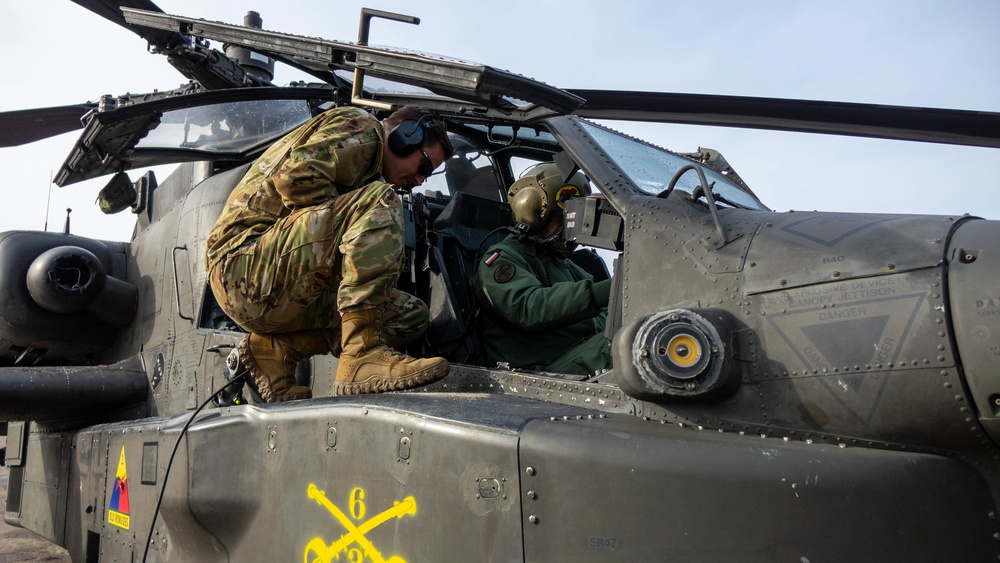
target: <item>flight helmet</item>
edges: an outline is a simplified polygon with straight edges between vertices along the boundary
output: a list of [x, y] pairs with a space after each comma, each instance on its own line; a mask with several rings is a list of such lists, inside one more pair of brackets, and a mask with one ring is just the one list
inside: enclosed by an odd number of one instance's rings
[[564, 180], [555, 163], [542, 163], [526, 170], [519, 179], [512, 184], [507, 194], [514, 220], [519, 225], [524, 225], [530, 233], [539, 233], [553, 212], [562, 210], [565, 201], [569, 198], [587, 196], [591, 194], [589, 183], [582, 172], [576, 171], [570, 178]]

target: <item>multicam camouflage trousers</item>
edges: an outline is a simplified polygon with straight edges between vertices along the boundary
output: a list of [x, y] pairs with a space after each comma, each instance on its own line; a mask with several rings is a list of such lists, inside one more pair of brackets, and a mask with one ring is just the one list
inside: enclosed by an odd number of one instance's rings
[[341, 313], [377, 308], [382, 310], [383, 332], [390, 344], [400, 346], [420, 336], [427, 329], [428, 307], [419, 299], [393, 288], [400, 273], [403, 247], [402, 204], [390, 186], [381, 182], [373, 183], [317, 206], [295, 210], [251, 243], [242, 247], [219, 262], [209, 274], [211, 286], [222, 309], [245, 330], [257, 333], [293, 332], [312, 329], [340, 328]]

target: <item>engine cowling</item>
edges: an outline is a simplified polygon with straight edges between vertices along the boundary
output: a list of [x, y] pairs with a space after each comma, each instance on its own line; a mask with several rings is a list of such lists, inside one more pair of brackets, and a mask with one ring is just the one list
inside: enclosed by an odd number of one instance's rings
[[121, 329], [134, 317], [138, 300], [138, 289], [124, 280], [128, 256], [126, 243], [100, 241], [77, 236], [50, 232], [10, 231], [0, 234], [0, 365], [47, 364], [52, 365], [81, 363], [89, 356], [100, 353], [113, 345]]
[[60, 246], [44, 252], [29, 265], [26, 282], [29, 294], [39, 306], [54, 313], [63, 314], [73, 314], [82, 311], [91, 311], [102, 321], [118, 328], [126, 327], [135, 315], [138, 293], [135, 287], [128, 283], [109, 276], [104, 266], [92, 252], [78, 246]]

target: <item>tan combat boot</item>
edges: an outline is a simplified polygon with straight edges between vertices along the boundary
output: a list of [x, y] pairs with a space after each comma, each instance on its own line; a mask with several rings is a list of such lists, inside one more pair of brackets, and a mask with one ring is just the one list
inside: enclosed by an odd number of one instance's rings
[[446, 376], [450, 368], [449, 363], [443, 358], [416, 359], [396, 351], [385, 344], [381, 337], [380, 313], [375, 309], [342, 314], [342, 348], [334, 387], [337, 395], [373, 393], [414, 388], [434, 382]]
[[240, 360], [250, 373], [262, 399], [268, 402], [276, 402], [311, 398], [312, 393], [308, 387], [296, 385], [294, 375], [296, 364], [299, 360], [313, 355], [330, 352], [331, 347], [324, 330], [309, 330], [287, 333], [262, 334], [250, 333], [237, 344]]

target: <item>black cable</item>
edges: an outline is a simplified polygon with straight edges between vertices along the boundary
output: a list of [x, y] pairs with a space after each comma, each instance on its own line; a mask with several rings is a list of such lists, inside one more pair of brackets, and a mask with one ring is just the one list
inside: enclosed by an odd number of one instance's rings
[[178, 448], [189, 427], [202, 409], [229, 387], [239, 382], [241, 385], [249, 372], [245, 369], [237, 374], [218, 390], [205, 400], [194, 412], [183, 427], [176, 441], [166, 467], [157, 501], [143, 552], [142, 562], [145, 563], [148, 555], [149, 547], [151, 543], [156, 521], [162, 502], [166, 487], [168, 477]]
[[547, 246], [557, 240], [563, 236], [564, 228], [561, 224], [558, 229], [552, 234], [547, 237], [538, 237], [536, 244], [540, 246]]
[[514, 227], [508, 226], [502, 226], [493, 230], [483, 237], [477, 247], [475, 253], [475, 260], [478, 260], [481, 254], [483, 245], [494, 235], [500, 232], [508, 232], [517, 235], [521, 232]]

